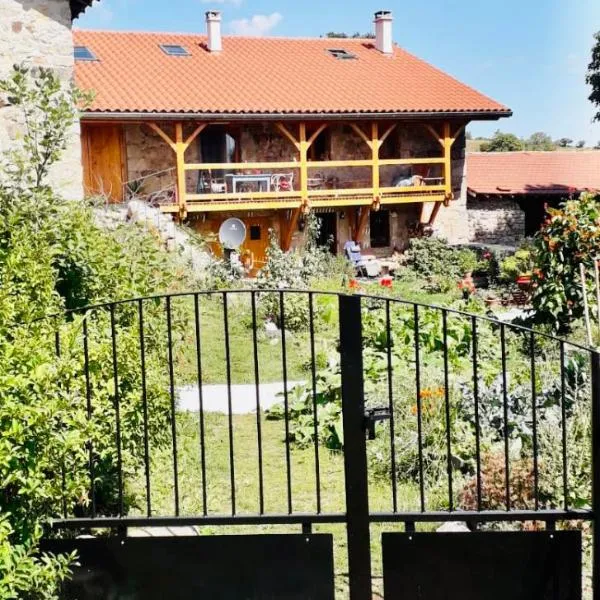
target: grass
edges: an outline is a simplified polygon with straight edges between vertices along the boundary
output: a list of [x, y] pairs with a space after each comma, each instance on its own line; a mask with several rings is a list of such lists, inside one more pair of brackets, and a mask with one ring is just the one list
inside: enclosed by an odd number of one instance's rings
[[[227, 415], [207, 413], [205, 417], [206, 446], [206, 490], [208, 514], [232, 514], [229, 450], [229, 424]], [[259, 489], [256, 415], [233, 415], [236, 514], [257, 514], [259, 510]], [[180, 413], [177, 417], [178, 449], [178, 471], [181, 515], [203, 514], [203, 503], [199, 429], [199, 415], [191, 413]], [[288, 512], [285, 446], [283, 442], [284, 422], [261, 418], [264, 486], [264, 511], [268, 514]], [[293, 511], [314, 513], [316, 509], [316, 492], [314, 450], [291, 447], [291, 464]], [[322, 512], [345, 513], [345, 495], [343, 454], [319, 447]], [[153, 515], [174, 515], [173, 480], [173, 463], [171, 447], [153, 452], [151, 475], [151, 496]], [[338, 599], [345, 598], [347, 591], [346, 531], [344, 525], [318, 525], [313, 528], [314, 533], [331, 533], [334, 537], [335, 580]], [[207, 526], [198, 528], [201, 534], [282, 532], [300, 533], [300, 526]], [[370, 510], [391, 510], [391, 484], [372, 475], [369, 479]], [[371, 539], [375, 590], [381, 593], [382, 582], [380, 536], [381, 532], [399, 530], [397, 525], [373, 525]], [[416, 485], [398, 485], [399, 509], [414, 507], [418, 501], [418, 489]], [[138, 496], [140, 507], [145, 507], [145, 482], [142, 474], [128, 486]]]

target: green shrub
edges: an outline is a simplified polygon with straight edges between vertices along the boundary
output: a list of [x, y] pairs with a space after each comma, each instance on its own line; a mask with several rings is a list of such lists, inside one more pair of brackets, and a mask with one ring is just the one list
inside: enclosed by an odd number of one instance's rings
[[514, 283], [520, 275], [532, 275], [534, 266], [534, 259], [533, 248], [530, 242], [524, 242], [514, 254], [506, 257], [501, 261], [499, 279], [505, 283]]

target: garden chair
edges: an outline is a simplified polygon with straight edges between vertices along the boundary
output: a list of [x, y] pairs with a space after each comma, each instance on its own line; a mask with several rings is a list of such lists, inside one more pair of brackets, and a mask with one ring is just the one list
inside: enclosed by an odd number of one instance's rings
[[344, 251], [346, 256], [353, 266], [355, 270], [356, 275], [366, 277], [367, 275], [366, 262], [361, 253], [360, 244], [351, 240], [344, 243]]
[[271, 176], [271, 187], [273, 191], [280, 191], [285, 192], [290, 191], [294, 191], [293, 185], [294, 175], [293, 173], [282, 174], [278, 173]]

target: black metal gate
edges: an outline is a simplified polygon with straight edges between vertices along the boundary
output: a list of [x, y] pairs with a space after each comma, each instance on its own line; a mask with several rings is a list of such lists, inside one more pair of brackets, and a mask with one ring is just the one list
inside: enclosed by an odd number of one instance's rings
[[[79, 548], [85, 558], [101, 555], [119, 572], [137, 568], [139, 556], [172, 555], [165, 577], [178, 565], [196, 582], [189, 593], [172, 597], [334, 598], [332, 536], [312, 533], [315, 525], [343, 524], [347, 533], [348, 589], [351, 600], [369, 600], [373, 597], [371, 544], [373, 524], [404, 525], [404, 533], [382, 533], [383, 573], [386, 598], [515, 598], [581, 599], [581, 529], [590, 536], [593, 554], [590, 566], [594, 585], [599, 575], [598, 531], [593, 525], [600, 498], [600, 354], [581, 346], [482, 316], [388, 298], [295, 291], [239, 291], [178, 294], [113, 303], [71, 311], [68, 319], [82, 328], [68, 351], [81, 357], [79, 400], [86, 403], [89, 419], [95, 418], [94, 377], [99, 377], [89, 351], [94, 336], [108, 335], [110, 350], [106, 378], [112, 381], [111, 410], [115, 418], [116, 463], [110, 485], [116, 492], [117, 504], [99, 509], [99, 488], [108, 484], [94, 473], [101, 463], [92, 442], [88, 442], [89, 502], [81, 506], [64, 497], [52, 525], [54, 532], [111, 530], [112, 535], [102, 541], [47, 539], [45, 549]], [[339, 336], [345, 511], [322, 511], [317, 382], [316, 342], [322, 334], [316, 329], [316, 296], [335, 298]], [[221, 314], [228, 410], [230, 509], [227, 515], [209, 510], [207, 497], [211, 492], [206, 473], [206, 424], [203, 404], [202, 301], [217, 301]], [[296, 511], [292, 470], [291, 403], [288, 390], [289, 334], [285, 333], [290, 297], [303, 299], [308, 317], [309, 371], [313, 417], [316, 510]], [[266, 508], [259, 371], [259, 302], [268, 295], [278, 323], [282, 363], [285, 464], [285, 511], [275, 512]], [[248, 300], [250, 324], [248, 351], [253, 368], [256, 408], [258, 501], [256, 513], [238, 509], [243, 495], [236, 466], [231, 363], [237, 340], [231, 340], [230, 330], [238, 312], [230, 307], [240, 296]], [[178, 460], [176, 369], [177, 349], [173, 331], [179, 304], [187, 306], [192, 334], [184, 344], [195, 344], [199, 426], [199, 488], [202, 510], [192, 513], [182, 509], [185, 499], [181, 487], [182, 467]], [[173, 469], [173, 514], [157, 514], [152, 504], [152, 468], [149, 445], [151, 410], [146, 373], [151, 353], [163, 357], [169, 402], [169, 432]], [[140, 429], [145, 507], [128, 513], [124, 437], [135, 421], [126, 421], [124, 406], [137, 394], [143, 408]], [[389, 442], [391, 504], [389, 510], [375, 510], [369, 503], [370, 470], [368, 445], [382, 427]], [[260, 535], [193, 539], [173, 537], [152, 542], [125, 537], [128, 528], [182, 527], [253, 526]], [[371, 319], [378, 318], [377, 365], [386, 365], [381, 379], [387, 403], [365, 403], [365, 318]], [[588, 473], [573, 472], [574, 452], [569, 450], [573, 406], [584, 401], [592, 433]], [[416, 428], [410, 431], [416, 491], [414, 505], [407, 508], [400, 492], [399, 433], [409, 416]], [[432, 451], [425, 427], [432, 422], [442, 439], [440, 462], [445, 463], [443, 494], [433, 503], [427, 496], [427, 465]], [[124, 396], [120, 358], [121, 328], [133, 328], [139, 340], [139, 371]], [[500, 489], [497, 505], [490, 504], [484, 421], [495, 428], [496, 444], [504, 449], [495, 483]], [[457, 408], [451, 399], [453, 367], [461, 360], [470, 363], [471, 383], [455, 394], [463, 412], [460, 422], [450, 414]], [[164, 315], [165, 352], [149, 339], [147, 312]], [[402, 413], [396, 406], [395, 377], [414, 386], [414, 405]], [[518, 398], [511, 398], [511, 346], [530, 362], [524, 374], [523, 361], [517, 362]], [[465, 522], [471, 531], [460, 533], [433, 533], [430, 523]], [[535, 531], [480, 530], [480, 526], [492, 523], [510, 524], [529, 523]], [[465, 424], [469, 422], [468, 452], [457, 455], [455, 431]], [[264, 533], [263, 526], [301, 525], [302, 535]], [[511, 446], [527, 430], [527, 460], [513, 458]], [[589, 480], [592, 489], [578, 493], [585, 499], [574, 506], [572, 486]], [[545, 389], [545, 371], [554, 359], [556, 368], [556, 386]], [[542, 434], [553, 427], [560, 432], [558, 448], [542, 440]], [[403, 318], [410, 334], [404, 339], [393, 333], [396, 318]], [[461, 505], [456, 490], [459, 481], [470, 494], [470, 506]], [[487, 327], [485, 344], [498, 341], [497, 359], [479, 344]], [[481, 374], [490, 370], [499, 382], [496, 396]], [[557, 493], [547, 491], [548, 473], [556, 465]], [[400, 353], [411, 369], [396, 374], [395, 353]], [[63, 331], [55, 327], [57, 355], [64, 355]], [[61, 469], [65, 491], [72, 466], [63, 462]], [[431, 393], [426, 379], [438, 377], [443, 384]], [[188, 570], [182, 567], [185, 555], [196, 557]], [[593, 585], [593, 599], [600, 600], [600, 586]], [[434, 358], [427, 366], [422, 357], [426, 351]], [[570, 373], [570, 348], [577, 373]], [[520, 479], [513, 479], [519, 468], [528, 473]], [[150, 567], [154, 573], [161, 570], [159, 560]], [[428, 405], [426, 391], [438, 399]], [[544, 413], [552, 403], [551, 419]], [[529, 380], [529, 397], [523, 393]]]

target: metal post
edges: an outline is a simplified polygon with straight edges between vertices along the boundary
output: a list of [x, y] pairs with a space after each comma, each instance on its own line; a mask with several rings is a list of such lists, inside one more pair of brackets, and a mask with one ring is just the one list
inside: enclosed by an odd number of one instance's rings
[[361, 301], [360, 296], [339, 296], [339, 303], [342, 407], [345, 445], [344, 454], [347, 530], [350, 600], [368, 600], [372, 599], [367, 465], [365, 426], [364, 392], [362, 349]]
[[600, 600], [600, 483], [600, 353], [593, 351], [591, 357], [592, 403], [592, 498], [593, 524], [593, 571], [592, 575], [593, 587], [593, 600]]

